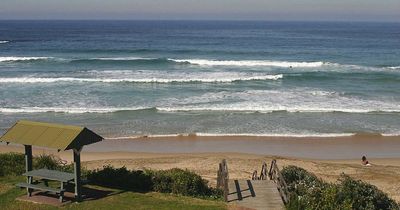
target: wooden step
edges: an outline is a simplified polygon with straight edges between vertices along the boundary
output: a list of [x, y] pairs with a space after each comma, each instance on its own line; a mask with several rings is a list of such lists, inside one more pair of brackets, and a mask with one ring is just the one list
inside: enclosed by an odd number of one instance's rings
[[267, 210], [269, 209], [273, 210], [278, 209], [280, 210], [284, 209], [283, 201], [280, 196], [275, 183], [269, 180], [229, 180], [229, 189], [228, 202], [233, 203], [239, 206], [254, 209]]

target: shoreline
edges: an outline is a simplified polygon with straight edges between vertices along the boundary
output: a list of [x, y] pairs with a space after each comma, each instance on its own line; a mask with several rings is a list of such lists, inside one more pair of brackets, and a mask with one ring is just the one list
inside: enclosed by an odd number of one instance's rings
[[312, 159], [357, 159], [364, 155], [376, 158], [400, 158], [400, 154], [396, 148], [400, 148], [400, 136], [385, 136], [370, 134], [358, 134], [358, 135], [334, 137], [309, 137], [265, 136], [199, 136], [193, 135], [181, 136], [136, 137], [138, 138], [105, 140], [94, 145], [87, 146], [83, 151], [94, 152], [134, 152], [157, 153], [239, 153], [288, 157]]
[[[380, 159], [384, 158], [400, 158], [400, 153], [397, 148], [400, 148], [400, 136], [385, 136], [370, 134], [358, 134], [358, 135], [334, 137], [315, 137], [259, 136], [202, 136], [190, 135], [147, 137], [141, 137], [125, 139], [120, 139], [104, 140], [95, 144], [89, 145], [83, 148], [83, 153], [139, 153], [162, 154], [171, 154], [230, 153], [275, 156], [293, 158], [328, 160], [335, 160], [358, 159], [365, 155], [368, 157]], [[0, 143], [0, 153], [4, 148], [5, 142]], [[10, 145], [7, 147], [16, 147]]]
[[266, 134], [260, 133], [262, 134], [250, 133], [204, 133], [200, 132], [198, 133], [184, 133], [162, 134], [153, 134], [143, 135], [121, 136], [117, 136], [105, 137], [105, 140], [129, 140], [145, 138], [154, 138], [177, 137], [268, 137], [273, 138], [271, 137], [290, 138], [326, 138], [331, 137], [329, 138], [342, 137], [352, 137], [352, 136], [356, 137], [360, 136], [365, 137], [371, 136], [372, 137], [380, 136], [378, 137], [399, 137], [400, 139], [400, 134], [394, 133], [393, 134], [377, 133], [364, 132], [358, 133], [332, 133], [310, 134], [276, 134], [270, 133], [272, 134], [264, 133]]

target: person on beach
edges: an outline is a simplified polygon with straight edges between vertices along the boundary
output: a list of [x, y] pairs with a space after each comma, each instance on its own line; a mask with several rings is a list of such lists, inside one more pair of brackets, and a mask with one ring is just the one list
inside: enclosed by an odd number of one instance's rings
[[370, 166], [370, 164], [366, 157], [367, 156], [362, 156], [362, 165], [366, 166]]

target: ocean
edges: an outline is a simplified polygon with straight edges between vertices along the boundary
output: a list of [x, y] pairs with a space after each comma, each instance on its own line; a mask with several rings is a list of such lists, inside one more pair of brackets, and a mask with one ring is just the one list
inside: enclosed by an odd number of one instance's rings
[[16, 120], [24, 119], [86, 126], [108, 138], [124, 138], [147, 135], [168, 135], [185, 134], [210, 135], [298, 136], [340, 136], [358, 133], [379, 133], [383, 135], [400, 135], [400, 23], [332, 22], [267, 22], [245, 21], [0, 21], [0, 134], [5, 132]]

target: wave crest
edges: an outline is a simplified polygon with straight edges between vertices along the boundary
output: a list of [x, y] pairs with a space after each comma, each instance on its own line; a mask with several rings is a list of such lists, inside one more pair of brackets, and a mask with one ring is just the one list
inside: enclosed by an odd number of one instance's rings
[[51, 57], [17, 57], [12, 56], [8, 57], [0, 57], [0, 62], [12, 62], [23, 61], [40, 60], [45, 60], [53, 58]]
[[299, 62], [281, 61], [259, 60], [215, 60], [195, 59], [168, 59], [179, 63], [186, 63], [198, 65], [213, 66], [263, 66], [282, 67], [286, 68], [295, 67], [306, 67], [310, 68], [315, 67], [320, 67], [326, 63], [320, 61], [316, 62]]
[[387, 67], [387, 68], [395, 70], [400, 69], [400, 66], [394, 66], [390, 67]]
[[262, 80], [278, 80], [283, 78], [282, 73], [277, 75], [269, 75], [247, 76], [235, 76], [223, 78], [200, 78], [202, 77], [194, 78], [113, 78], [85, 78], [63, 77], [54, 78], [38, 77], [26, 77], [4, 78], [0, 78], [0, 83], [44, 83], [67, 82], [92, 82], [115, 83], [121, 83], [125, 82], [136, 83], [189, 83], [193, 82], [206, 83], [228, 83], [241, 81]]
[[21, 107], [19, 108], [0, 108], [0, 113], [44, 113], [48, 112], [63, 113], [79, 114], [88, 113], [112, 113], [122, 111], [133, 111], [150, 109], [152, 108], [144, 107], [97, 107], [92, 108], [70, 107]]
[[93, 107], [89, 108], [75, 107], [28, 107], [10, 108], [6, 107], [0, 108], [0, 113], [44, 113], [48, 112], [63, 113], [79, 114], [88, 113], [112, 113], [126, 111], [133, 111], [154, 110], [164, 112], [207, 112], [211, 111], [224, 112], [228, 111], [230, 112], [253, 113], [265, 113], [263, 114], [272, 113], [282, 112], [295, 113], [331, 113], [335, 112], [352, 113], [396, 113], [400, 113], [400, 110], [384, 109], [349, 109], [333, 108], [329, 109], [323, 108], [298, 108], [288, 109], [270, 108], [266, 107], [262, 108], [258, 107], [251, 108], [245, 107], [230, 107], [225, 107]]

